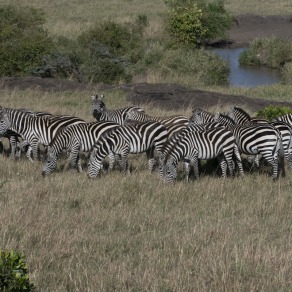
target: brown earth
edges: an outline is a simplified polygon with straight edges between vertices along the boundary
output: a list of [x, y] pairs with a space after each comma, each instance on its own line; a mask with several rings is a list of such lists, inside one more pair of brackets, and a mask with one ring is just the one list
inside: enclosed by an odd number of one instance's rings
[[[27, 77], [23, 78], [17, 77], [0, 78], [0, 89], [10, 90], [17, 89], [25, 89], [32, 88], [47, 91], [65, 91], [78, 90], [80, 91], [89, 90], [95, 93], [111, 88], [120, 88], [128, 91], [128, 99], [134, 104], [152, 103], [154, 106], [158, 106], [165, 109], [182, 109], [188, 107], [197, 107], [204, 108], [216, 106], [221, 106], [234, 105], [241, 106], [250, 110], [255, 111], [269, 105], [285, 105], [292, 108], [292, 103], [271, 101], [260, 99], [249, 98], [245, 96], [235, 96], [187, 88], [176, 84], [152, 84], [144, 83], [119, 85], [113, 86], [97, 84], [95, 85], [88, 85], [66, 80], [62, 80], [34, 77]], [[258, 16], [247, 15], [243, 16], [238, 16], [229, 32], [230, 41], [229, 46], [244, 46], [257, 37], [275, 36], [281, 39], [292, 39], [292, 16]]]

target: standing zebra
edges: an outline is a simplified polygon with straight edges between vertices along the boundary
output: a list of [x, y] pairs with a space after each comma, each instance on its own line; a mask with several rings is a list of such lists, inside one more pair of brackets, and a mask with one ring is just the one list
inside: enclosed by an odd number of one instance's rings
[[285, 173], [284, 164], [284, 151], [281, 137], [278, 131], [272, 126], [268, 124], [260, 124], [240, 125], [236, 125], [232, 119], [228, 116], [217, 113], [214, 117], [215, 121], [216, 121], [227, 127], [233, 134], [235, 138], [240, 152], [249, 155], [253, 155], [262, 154], [263, 158], [270, 164], [272, 165], [272, 176], [274, 180], [278, 178], [278, 163], [284, 177]]
[[[7, 108], [1, 108], [0, 113], [0, 135], [4, 133], [9, 129], [14, 131], [20, 135], [24, 140], [23, 144], [31, 146], [32, 151], [34, 160], [38, 159], [38, 144], [42, 144], [46, 146], [50, 143], [58, 131], [60, 129], [67, 126], [78, 123], [85, 123], [85, 121], [79, 118], [70, 116], [60, 116], [40, 117], [34, 116], [28, 113], [18, 110]], [[28, 157], [30, 161], [34, 161], [31, 158], [29, 153]]]
[[114, 129], [102, 136], [100, 138], [94, 145], [90, 157], [88, 167], [88, 174], [90, 178], [96, 177], [102, 167], [102, 160], [111, 152], [120, 156], [120, 162], [122, 173], [126, 173], [128, 164], [127, 159], [129, 153], [139, 153], [146, 152], [148, 160], [149, 170], [152, 171], [154, 166], [155, 159], [154, 158], [154, 151], [155, 149], [159, 157], [162, 152], [162, 148], [167, 139], [167, 130], [164, 126], [157, 122], [149, 121], [150, 122], [141, 123], [133, 125], [123, 126]]
[[[57, 158], [64, 148], [69, 154], [69, 161], [73, 169], [77, 166], [79, 172], [83, 171], [82, 170], [81, 162], [79, 156], [79, 151], [85, 152], [89, 152], [94, 144], [99, 138], [103, 134], [107, 131], [114, 128], [119, 127], [119, 125], [113, 122], [96, 122], [92, 123], [84, 123], [76, 124], [66, 127], [59, 131], [52, 141], [48, 147], [48, 149], [45, 161], [42, 172], [43, 176], [47, 175], [56, 169], [57, 162]], [[111, 160], [110, 168], [112, 168], [113, 161]], [[113, 154], [110, 158], [113, 159]]]
[[170, 147], [166, 146], [168, 149], [165, 154], [165, 161], [163, 173], [165, 182], [173, 182], [177, 176], [177, 165], [180, 160], [185, 158], [194, 161], [194, 167], [195, 177], [199, 178], [198, 159], [209, 159], [217, 157], [221, 167], [222, 173], [222, 177], [226, 177], [227, 167], [228, 166], [229, 171], [232, 176], [234, 175], [234, 169], [233, 158], [234, 156], [240, 169], [240, 173], [243, 174], [243, 170], [239, 153], [234, 137], [231, 132], [224, 127], [219, 127], [217, 128], [213, 128], [203, 131], [185, 131], [185, 134], [177, 138], [179, 140], [173, 143], [169, 139]]
[[[268, 120], [259, 118], [251, 118], [248, 113], [247, 113], [242, 109], [238, 107], [234, 107], [231, 112], [229, 112], [228, 116], [232, 118], [235, 122], [237, 124], [241, 124], [243, 125], [255, 123], [258, 124], [267, 124], [267, 123], [274, 127], [280, 133], [282, 140], [284, 150], [285, 158], [286, 159], [288, 163], [289, 169], [292, 169], [292, 128], [286, 123], [282, 121], [278, 121], [270, 122]], [[258, 154], [255, 159], [255, 163], [259, 168], [259, 159]]]
[[94, 118], [98, 121], [112, 121], [120, 125], [124, 125], [125, 118], [128, 111], [134, 109], [138, 111], [144, 112], [145, 111], [140, 108], [135, 106], [122, 108], [123, 109], [111, 110], [107, 110], [104, 102], [103, 101], [104, 95], [93, 95], [91, 96], [92, 102], [92, 113]]
[[189, 125], [189, 119], [186, 117], [182, 115], [173, 116], [169, 117], [153, 117], [146, 114], [142, 112], [140, 112], [134, 109], [131, 110], [127, 112], [125, 123], [136, 121], [139, 122], [154, 121], [159, 122], [165, 126], [168, 131], [168, 137], [170, 137], [175, 133], [185, 128]]
[[214, 122], [214, 115], [210, 113], [199, 108], [197, 108], [192, 111], [192, 115], [190, 119], [190, 123], [195, 124], [203, 124], [207, 123]]

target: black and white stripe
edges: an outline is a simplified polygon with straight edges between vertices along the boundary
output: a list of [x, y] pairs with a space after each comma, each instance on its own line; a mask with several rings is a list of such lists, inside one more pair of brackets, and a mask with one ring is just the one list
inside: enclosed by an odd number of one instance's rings
[[255, 117], [251, 117], [246, 111], [239, 107], [233, 107], [229, 113], [228, 112], [228, 116], [232, 118], [235, 122], [237, 124], [241, 124], [241, 125], [249, 123], [254, 123], [263, 124], [268, 123], [270, 122], [266, 119]]
[[[77, 166], [78, 171], [81, 172], [82, 168], [80, 159], [79, 155], [80, 151], [83, 152], [89, 152], [94, 144], [99, 138], [103, 134], [107, 131], [114, 128], [119, 127], [119, 125], [113, 122], [95, 122], [93, 123], [84, 123], [76, 124], [66, 127], [59, 131], [52, 141], [48, 147], [45, 161], [42, 172], [43, 176], [47, 175], [55, 170], [57, 163], [57, 159], [61, 152], [65, 149], [69, 155], [69, 162], [72, 168], [74, 168]], [[111, 169], [115, 157], [111, 154], [111, 162], [110, 167]]]
[[278, 117], [273, 120], [275, 121], [281, 121], [287, 123], [288, 125], [292, 127], [292, 113], [289, 113]]
[[[164, 162], [163, 177], [166, 182], [173, 182], [177, 177], [177, 165], [179, 161], [183, 159], [193, 161], [194, 163], [195, 178], [199, 178], [198, 159], [209, 159], [217, 157], [221, 167], [222, 173], [222, 177], [226, 177], [227, 165], [232, 177], [234, 174], [234, 167], [233, 158], [235, 158], [240, 170], [240, 173], [243, 174], [243, 172], [240, 155], [234, 137], [231, 132], [224, 127], [222, 127], [212, 128], [202, 131], [197, 131], [196, 128], [184, 130], [182, 135], [177, 136], [173, 139], [171, 139], [166, 143], [164, 153]], [[188, 171], [186, 174], [188, 181]]]
[[123, 126], [114, 129], [108, 134], [101, 137], [93, 147], [90, 157], [88, 168], [88, 173], [89, 177], [96, 177], [102, 167], [102, 163], [105, 157], [111, 152], [120, 156], [120, 163], [122, 172], [126, 174], [127, 168], [127, 158], [129, 153], [139, 153], [146, 152], [148, 160], [149, 170], [152, 171], [155, 163], [154, 149], [157, 153], [159, 157], [161, 155], [163, 146], [167, 139], [167, 129], [161, 123], [150, 121], [149, 122], [141, 123], [133, 125]]
[[91, 96], [92, 102], [92, 113], [94, 118], [98, 121], [111, 121], [116, 123], [120, 125], [124, 125], [124, 124], [126, 117], [127, 112], [133, 109], [139, 111], [144, 112], [144, 110], [139, 107], [133, 106], [115, 110], [108, 110], [105, 105], [103, 101], [104, 95], [93, 95]]
[[[59, 129], [73, 124], [84, 123], [86, 122], [80, 118], [69, 116], [50, 116], [40, 117], [32, 115], [23, 111], [7, 108], [2, 108], [0, 111], [0, 135], [4, 133], [8, 130], [12, 130], [21, 136], [24, 140], [23, 144], [31, 147], [34, 159], [38, 159], [38, 145], [41, 144], [48, 146]], [[31, 158], [29, 152], [29, 159], [33, 161]]]
[[160, 123], [164, 125], [168, 131], [170, 137], [175, 133], [185, 128], [189, 125], [189, 120], [186, 116], [180, 115], [173, 116], [167, 117], [156, 117], [150, 116], [142, 112], [133, 109], [129, 111], [128, 112], [126, 116], [126, 123], [133, 122], [133, 121], [140, 122], [155, 121]]
[[272, 165], [272, 176], [275, 180], [278, 176], [278, 163], [284, 177], [285, 173], [284, 166], [284, 151], [281, 137], [279, 133], [274, 126], [267, 124], [236, 125], [233, 120], [229, 117], [218, 113], [214, 117], [215, 121], [216, 121], [227, 127], [233, 134], [235, 138], [240, 152], [249, 155], [257, 155], [261, 154], [264, 159], [270, 164]]

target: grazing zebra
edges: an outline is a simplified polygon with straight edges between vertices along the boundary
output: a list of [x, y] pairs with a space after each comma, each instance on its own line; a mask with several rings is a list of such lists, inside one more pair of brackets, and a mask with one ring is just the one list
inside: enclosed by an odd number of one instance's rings
[[103, 159], [111, 152], [120, 156], [120, 163], [122, 174], [126, 173], [128, 164], [127, 159], [129, 153], [139, 153], [146, 152], [148, 160], [149, 170], [152, 171], [155, 163], [154, 154], [155, 149], [159, 157], [161, 155], [163, 146], [167, 139], [168, 133], [166, 127], [157, 122], [149, 121], [150, 122], [140, 123], [134, 125], [122, 126], [114, 129], [108, 134], [101, 136], [99, 140], [94, 145], [90, 157], [88, 167], [88, 175], [92, 178], [97, 176], [102, 166]]
[[272, 165], [272, 176], [273, 180], [278, 179], [278, 164], [282, 172], [282, 176], [285, 176], [284, 161], [284, 151], [281, 137], [278, 131], [272, 125], [266, 124], [236, 125], [232, 119], [228, 116], [217, 113], [214, 117], [215, 121], [216, 121], [227, 127], [233, 134], [235, 138], [240, 152], [249, 155], [256, 155], [261, 154], [268, 163]]
[[[43, 176], [47, 175], [56, 169], [57, 162], [57, 158], [64, 148], [69, 154], [69, 161], [73, 169], [77, 166], [79, 172], [83, 171], [82, 170], [81, 162], [79, 158], [79, 152], [89, 152], [94, 144], [99, 138], [103, 134], [107, 131], [114, 128], [119, 127], [119, 125], [113, 122], [96, 122], [92, 123], [85, 123], [75, 124], [64, 128], [59, 131], [52, 141], [48, 147], [47, 153], [45, 161], [42, 172]], [[110, 168], [112, 168], [113, 160], [111, 160]], [[111, 155], [111, 159], [113, 159], [113, 155]]]
[[[40, 117], [32, 115], [23, 111], [14, 109], [6, 108], [1, 108], [0, 113], [0, 135], [4, 133], [8, 130], [14, 131], [20, 135], [24, 140], [23, 144], [31, 146], [32, 151], [34, 160], [38, 159], [38, 144], [42, 144], [46, 146], [50, 143], [58, 131], [60, 129], [67, 126], [78, 123], [85, 123], [85, 121], [79, 118], [70, 116], [60, 116]], [[31, 157], [30, 158], [30, 151], [28, 156], [30, 161], [33, 161]]]
[[189, 119], [186, 117], [182, 115], [173, 116], [169, 117], [153, 117], [146, 114], [133, 109], [127, 112], [125, 123], [126, 122], [127, 123], [135, 121], [139, 122], [154, 121], [159, 122], [163, 125], [165, 126], [168, 131], [168, 137], [170, 137], [175, 133], [185, 128], [189, 125]]
[[176, 137], [177, 141], [172, 142], [172, 139], [169, 140], [170, 147], [166, 144], [165, 148], [168, 148], [166, 153], [165, 153], [163, 174], [165, 182], [172, 182], [176, 180], [177, 174], [177, 165], [179, 161], [185, 158], [194, 161], [194, 169], [195, 177], [199, 178], [198, 159], [209, 159], [217, 157], [219, 161], [222, 172], [222, 177], [226, 178], [227, 166], [232, 177], [234, 174], [233, 156], [235, 158], [240, 170], [240, 173], [243, 174], [243, 170], [241, 162], [241, 158], [234, 137], [232, 133], [224, 127], [213, 128], [203, 131], [184, 131], [184, 135]]
[[[179, 143], [183, 136], [193, 131], [204, 131], [218, 127], [222, 127], [222, 125], [218, 123], [214, 122], [210, 122], [212, 123], [200, 124], [201, 125], [195, 124], [191, 124], [191, 123], [186, 127], [181, 129], [174, 134], [176, 135], [171, 136], [165, 144], [163, 148], [163, 151], [161, 157], [161, 161], [160, 165], [161, 165], [160, 171], [160, 175], [163, 179], [163, 164], [167, 155], [167, 154], [170, 150], [175, 144]], [[189, 159], [185, 157], [183, 159], [184, 166], [185, 178], [187, 182], [189, 181], [190, 163], [190, 159]]]
[[124, 125], [125, 118], [128, 111], [134, 109], [138, 111], [144, 112], [144, 110], [140, 108], [135, 106], [122, 108], [123, 109], [111, 110], [107, 110], [104, 102], [103, 101], [104, 95], [93, 95], [91, 96], [92, 100], [92, 113], [94, 118], [98, 121], [112, 121], [120, 125]]

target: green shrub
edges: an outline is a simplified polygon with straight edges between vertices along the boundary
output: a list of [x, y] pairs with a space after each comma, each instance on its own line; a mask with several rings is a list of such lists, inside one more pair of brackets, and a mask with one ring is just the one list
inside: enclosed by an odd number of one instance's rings
[[289, 113], [292, 113], [292, 111], [289, 107], [283, 106], [275, 106], [271, 105], [266, 107], [262, 110], [259, 110], [256, 114], [257, 117], [261, 117], [271, 121], [275, 118]]
[[78, 37], [78, 41], [83, 49], [82, 72], [87, 82], [95, 82], [116, 83], [122, 81], [130, 81], [132, 66], [138, 62], [143, 57], [143, 48], [141, 39], [142, 29], [148, 20], [141, 16], [133, 25], [123, 25], [108, 21], [104, 23], [99, 24], [94, 28], [83, 33]]
[[168, 14], [169, 25], [171, 34], [178, 40], [181, 42], [198, 46], [203, 45], [217, 38], [226, 38], [226, 31], [231, 27], [232, 19], [225, 9], [223, 0], [217, 0], [207, 3], [205, 1], [197, 0], [186, 0], [182, 1], [176, 0], [171, 1], [166, 1], [166, 4], [172, 7]]
[[292, 84], [292, 62], [288, 62], [283, 66], [282, 73], [282, 78], [284, 83], [287, 84]]
[[0, 291], [34, 291], [34, 286], [29, 280], [28, 271], [24, 256], [23, 256], [17, 252], [13, 251], [0, 251]]
[[250, 47], [240, 55], [239, 61], [241, 65], [264, 65], [271, 68], [282, 68], [285, 63], [292, 60], [292, 42], [281, 40], [274, 37], [270, 38], [257, 39], [250, 43]]
[[44, 20], [44, 15], [41, 11], [27, 7], [1, 6], [0, 11], [0, 76], [23, 76], [29, 74], [33, 68], [41, 64], [42, 56], [48, 53], [52, 47], [52, 41], [48, 36], [46, 31], [42, 27]]

